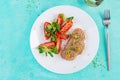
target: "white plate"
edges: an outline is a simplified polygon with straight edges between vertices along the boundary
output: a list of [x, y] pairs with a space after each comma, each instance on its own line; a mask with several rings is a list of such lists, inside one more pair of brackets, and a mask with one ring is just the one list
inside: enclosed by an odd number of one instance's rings
[[[99, 44], [99, 36], [96, 24], [95, 23], [91, 17], [85, 12], [79, 8], [71, 6], [57, 6], [52, 8], [51, 8], [42, 13], [37, 19], [34, 24], [31, 30], [30, 39], [30, 44], [32, 52], [34, 56], [38, 63], [48, 70], [56, 73], [63, 74], [67, 74], [76, 72], [81, 70], [87, 66], [92, 60], [95, 56], [96, 55]], [[54, 19], [56, 18], [59, 13], [64, 13], [66, 17], [74, 16], [74, 21], [73, 19], [74, 24], [71, 30], [72, 30], [77, 27], [79, 27], [83, 29], [85, 31], [86, 35], [86, 40], [85, 44], [86, 46], [84, 52], [75, 59], [76, 60], [71, 61], [67, 61], [61, 58], [60, 55], [54, 55], [54, 57], [52, 58], [49, 56], [46, 57], [44, 54], [39, 54], [38, 50], [34, 48], [36, 48], [40, 43], [46, 42], [45, 37], [44, 39], [43, 25], [45, 21], [49, 21], [50, 22]]]

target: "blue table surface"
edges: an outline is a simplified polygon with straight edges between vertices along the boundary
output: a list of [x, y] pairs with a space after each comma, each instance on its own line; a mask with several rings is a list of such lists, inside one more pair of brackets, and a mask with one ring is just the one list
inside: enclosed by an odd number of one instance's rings
[[[100, 6], [96, 7], [91, 7], [85, 4], [84, 0], [0, 0], [0, 80], [120, 80], [120, 22], [120, 1], [118, 0], [104, 0]], [[85, 68], [82, 70], [72, 74], [63, 75], [61, 74], [56, 74], [51, 72], [47, 70], [37, 63], [37, 62], [33, 56], [31, 51], [29, 42], [30, 34], [31, 29], [34, 22], [38, 16], [46, 10], [50, 8], [59, 5], [71, 5], [80, 8], [88, 13], [94, 20], [96, 22], [99, 33], [100, 39], [100, 43], [98, 51], [96, 56], [92, 62]], [[111, 70], [107, 71], [106, 51], [105, 34], [105, 28], [102, 23], [103, 13], [105, 9], [110, 9], [111, 13], [111, 24], [109, 28], [110, 37], [111, 57]]]

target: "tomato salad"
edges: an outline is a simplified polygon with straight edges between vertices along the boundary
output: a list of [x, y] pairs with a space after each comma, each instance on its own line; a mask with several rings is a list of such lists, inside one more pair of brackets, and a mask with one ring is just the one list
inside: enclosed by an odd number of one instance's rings
[[69, 35], [66, 33], [69, 31], [73, 24], [73, 21], [72, 21], [74, 17], [73, 16], [66, 18], [65, 17], [63, 13], [59, 13], [61, 14], [58, 14], [57, 19], [56, 19], [51, 22], [44, 22], [44, 36], [46, 40], [51, 40], [48, 42], [43, 43], [38, 46], [39, 53], [45, 53], [46, 56], [49, 55], [52, 57], [53, 57], [53, 52], [55, 54], [59, 54], [59, 53], [61, 49], [62, 40], [64, 40], [68, 39]]

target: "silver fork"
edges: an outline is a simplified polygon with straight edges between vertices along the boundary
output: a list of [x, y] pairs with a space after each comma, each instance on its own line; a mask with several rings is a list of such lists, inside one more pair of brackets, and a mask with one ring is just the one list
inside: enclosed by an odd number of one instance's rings
[[107, 49], [107, 56], [108, 60], [107, 58], [108, 62], [108, 64], [107, 62], [108, 66], [108, 72], [110, 69], [110, 47], [109, 38], [109, 34], [108, 27], [110, 23], [110, 10], [105, 10], [104, 12], [104, 16], [103, 23], [106, 27], [106, 37]]

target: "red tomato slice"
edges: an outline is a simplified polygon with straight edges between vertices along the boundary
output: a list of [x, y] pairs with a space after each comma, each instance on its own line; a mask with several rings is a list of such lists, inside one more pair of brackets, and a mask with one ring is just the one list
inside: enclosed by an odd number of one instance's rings
[[48, 24], [49, 25], [51, 24], [49, 22], [45, 22], [44, 25], [44, 35], [46, 40], [47, 40], [51, 37], [49, 35], [49, 37], [45, 35], [49, 32], [45, 32], [47, 31], [45, 30]]
[[61, 15], [63, 14], [58, 14], [57, 23], [61, 25], [59, 26], [61, 26], [64, 20], [63, 19]]
[[58, 32], [55, 33], [57, 37], [60, 37], [60, 33]]
[[61, 46], [61, 41], [60, 37], [57, 37], [56, 47], [57, 47], [58, 52], [60, 52]]
[[72, 20], [69, 21], [65, 23], [65, 24], [60, 31], [61, 33], [65, 33], [66, 32], [71, 28], [73, 24]]
[[56, 36], [60, 37], [60, 39], [64, 39], [64, 40], [68, 39], [69, 36], [66, 34], [62, 34], [58, 32], [56, 32]]
[[39, 45], [40, 46], [45, 46], [49, 48], [52, 46], [55, 46], [55, 42], [46, 42]]
[[60, 36], [60, 38], [65, 40], [68, 39], [69, 36], [66, 34], [64, 34]]

